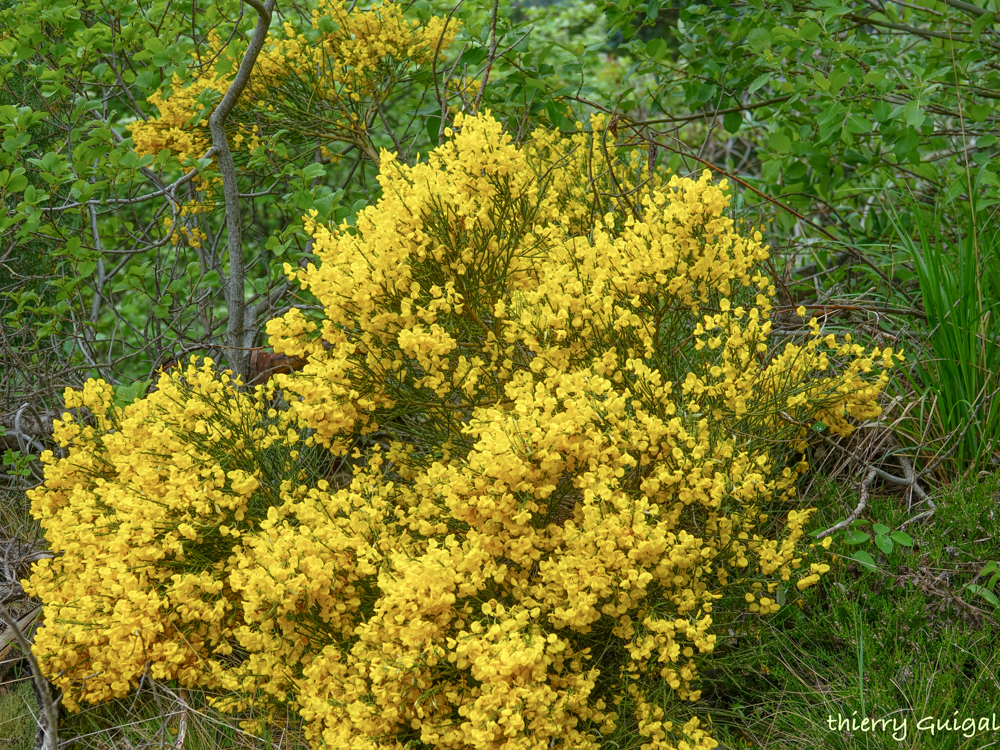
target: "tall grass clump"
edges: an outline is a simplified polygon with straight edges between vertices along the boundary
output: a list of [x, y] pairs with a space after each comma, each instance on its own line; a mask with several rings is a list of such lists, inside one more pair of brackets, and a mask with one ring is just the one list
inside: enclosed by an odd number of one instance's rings
[[[830, 569], [802, 538], [812, 510], [794, 501], [808, 426], [820, 421], [836, 434], [849, 434], [852, 420], [874, 418], [895, 355], [824, 335], [813, 318], [797, 341], [772, 347], [770, 313], [774, 287], [759, 266], [769, 256], [759, 233], [743, 236], [727, 216], [728, 186], [709, 177], [648, 180], [644, 158], [614, 153], [599, 117], [571, 138], [539, 129], [519, 148], [489, 114], [456, 117], [445, 143], [414, 167], [381, 153], [382, 199], [360, 212], [355, 226], [307, 223], [317, 263], [285, 272], [319, 301], [316, 315], [295, 308], [266, 326], [275, 351], [308, 360], [301, 372], [278, 376], [248, 395], [207, 368], [180, 375], [164, 376], [157, 393], [120, 411], [110, 403], [110, 387], [96, 380], [66, 399], [101, 416], [97, 429], [62, 423], [58, 438], [75, 444], [63, 460], [46, 455], [46, 481], [31, 497], [57, 558], [37, 565], [27, 587], [47, 605], [35, 652], [70, 707], [123, 694], [145, 673], [226, 692], [221, 709], [284, 704], [299, 712], [314, 747], [363, 748], [712, 748], [711, 732], [690, 709], [721, 625], [742, 613], [771, 614]], [[351, 479], [337, 486], [295, 468], [305, 452], [316, 450], [355, 461]]]
[[923, 411], [921, 425], [932, 424], [935, 437], [950, 441], [940, 449], [949, 452], [947, 463], [955, 476], [969, 470], [994, 469], [1000, 433], [1000, 302], [1000, 227], [994, 210], [977, 207], [974, 197], [953, 242], [949, 242], [948, 216], [940, 202], [929, 208], [910, 198], [904, 202], [909, 228], [904, 227], [902, 215], [891, 217], [899, 240], [916, 271], [928, 325], [924, 350], [912, 363]]

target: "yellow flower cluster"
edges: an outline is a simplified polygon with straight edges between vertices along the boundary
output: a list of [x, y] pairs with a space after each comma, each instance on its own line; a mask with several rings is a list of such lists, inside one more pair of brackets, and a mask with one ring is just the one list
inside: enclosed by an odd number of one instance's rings
[[[50, 464], [32, 502], [58, 558], [35, 569], [28, 587], [47, 604], [35, 650], [48, 674], [67, 692], [67, 706], [123, 693], [144, 671], [231, 692], [218, 705], [234, 710], [269, 700], [288, 702], [305, 719], [312, 746], [374, 749], [420, 743], [442, 749], [597, 748], [639, 735], [646, 750], [709, 750], [717, 744], [683, 705], [700, 698], [699, 670], [716, 646], [713, 621], [744, 609], [766, 615], [779, 609], [777, 589], [807, 588], [828, 570], [801, 541], [812, 511], [787, 504], [803, 471], [804, 425], [820, 420], [845, 435], [852, 419], [872, 417], [895, 355], [827, 337], [813, 319], [803, 340], [770, 355], [772, 282], [758, 269], [768, 255], [759, 232], [744, 238], [726, 215], [728, 186], [705, 175], [653, 184], [640, 160], [620, 164], [598, 118], [571, 138], [539, 130], [519, 149], [489, 113], [456, 117], [447, 142], [414, 167], [381, 155], [382, 199], [360, 213], [354, 228], [307, 222], [318, 263], [285, 272], [321, 302], [320, 317], [294, 309], [266, 326], [275, 350], [308, 360], [300, 372], [277, 376], [249, 397], [204, 369], [161, 380], [160, 391], [117, 414], [107, 386], [95, 381], [66, 399], [99, 415], [95, 429], [67, 420], [58, 430], [71, 455]], [[292, 474], [297, 452], [322, 450], [357, 461], [348, 487]], [[287, 409], [267, 407], [280, 388]]]
[[[458, 23], [435, 16], [425, 23], [404, 19], [401, 6], [390, 1], [367, 10], [349, 9], [342, 0], [321, 0], [312, 13], [311, 32], [302, 34], [289, 23], [284, 24], [282, 37], [274, 39], [259, 55], [243, 98], [265, 112], [287, 109], [286, 115], [303, 117], [302, 106], [329, 118], [331, 113], [347, 122], [328, 134], [331, 139], [344, 138], [343, 127], [349, 131], [362, 126], [354, 104], [373, 97], [381, 100], [410, 65], [423, 65], [451, 45], [458, 30]], [[157, 91], [146, 100], [157, 108], [160, 116], [129, 125], [137, 154], [158, 154], [161, 149], [169, 149], [182, 161], [189, 157], [200, 157], [212, 144], [207, 122], [212, 109], [202, 103], [206, 91], [214, 91], [216, 100], [228, 90], [236, 73], [235, 67], [223, 75], [210, 68], [186, 85], [175, 73], [169, 97]], [[258, 125], [238, 125], [230, 146], [236, 151], [246, 148], [252, 151], [261, 144]], [[217, 52], [221, 42], [213, 37], [212, 52]], [[308, 94], [299, 101], [303, 85]]]
[[31, 494], [33, 515], [43, 524], [50, 547], [62, 554], [36, 564], [25, 589], [45, 602], [45, 625], [36, 635], [34, 649], [56, 685], [64, 690], [63, 703], [72, 710], [82, 701], [93, 703], [125, 695], [146, 674], [158, 679], [177, 679], [183, 686], [213, 686], [236, 642], [233, 633], [240, 619], [229, 584], [227, 562], [238, 539], [276, 499], [268, 499], [272, 489], [264, 485], [260, 458], [286, 444], [286, 437], [262, 426], [263, 403], [234, 391], [227, 375], [218, 380], [208, 359], [200, 369], [193, 365], [160, 377], [157, 392], [122, 409], [113, 405], [111, 386], [90, 379], [81, 391], [66, 390], [66, 408], [83, 407], [95, 415], [96, 427], [85, 426], [68, 412], [55, 422], [54, 437], [68, 454], [60, 459], [45, 451], [46, 482]]
[[172, 245], [177, 245], [184, 241], [191, 247], [196, 248], [200, 248], [207, 239], [207, 234], [202, 230], [194, 225], [190, 227], [182, 225], [178, 227], [174, 227], [174, 223], [172, 217], [165, 217], [162, 221], [164, 228], [170, 232], [170, 241]]
[[[167, 98], [159, 90], [148, 97], [147, 102], [157, 108], [160, 116], [130, 123], [129, 128], [135, 151], [141, 155], [157, 155], [163, 149], [171, 150], [182, 163], [189, 158], [199, 159], [210, 149], [212, 142], [208, 126], [208, 119], [216, 103], [227, 92], [236, 71], [223, 75], [218, 74], [213, 67], [205, 70], [186, 85], [183, 79], [175, 72], [170, 83], [172, 92]], [[259, 145], [259, 129], [255, 126], [239, 127], [232, 139], [231, 145], [238, 151], [246, 141], [251, 151]], [[210, 41], [210, 49], [213, 55], [220, 51], [221, 42], [215, 34]], [[214, 103], [205, 101], [206, 92], [213, 92]]]
[[312, 42], [306, 34], [297, 33], [289, 23], [285, 27], [285, 39], [276, 43], [265, 58], [264, 68], [273, 70], [276, 78], [290, 73], [316, 87], [310, 92], [328, 103], [336, 104], [346, 99], [356, 102], [373, 95], [400, 76], [400, 64], [425, 65], [437, 54], [449, 48], [458, 32], [458, 23], [433, 15], [426, 23], [404, 19], [401, 5], [389, 2], [374, 5], [368, 10], [349, 10], [343, 0], [320, 0], [319, 7], [312, 12], [312, 29], [319, 34], [318, 42]]
[[[587, 726], [609, 730], [638, 721], [656, 740], [649, 747], [675, 747], [637, 707], [629, 717], [607, 713], [612, 673], [593, 663], [592, 645], [614, 635], [631, 661], [625, 674], [645, 688], [661, 680], [683, 699], [698, 699], [696, 655], [713, 651], [712, 612], [727, 591], [758, 580], [791, 582], [806, 555], [800, 544], [811, 510], [784, 510], [784, 532], [767, 537], [763, 509], [791, 496], [805, 464], [787, 458], [805, 437], [798, 425], [821, 419], [836, 433], [850, 432], [850, 419], [875, 416], [886, 374], [873, 374], [875, 358], [892, 367], [892, 352], [872, 352], [824, 336], [813, 319], [806, 343], [788, 345], [768, 362], [772, 283], [757, 269], [768, 256], [759, 233], [742, 238], [726, 216], [727, 184], [673, 177], [661, 188], [641, 186], [644, 166], [633, 161], [614, 184], [598, 117], [589, 132], [568, 139], [540, 130], [519, 150], [490, 116], [457, 118], [449, 142], [412, 168], [383, 153], [381, 201], [359, 215], [356, 232], [307, 223], [320, 264], [288, 272], [325, 307], [320, 324], [295, 311], [267, 326], [276, 350], [311, 359], [301, 374], [281, 378], [278, 386], [295, 395], [288, 417], [334, 453], [346, 453], [353, 435], [419, 407], [425, 420], [444, 425], [437, 454], [426, 446], [398, 443], [389, 453], [396, 481], [375, 475], [380, 516], [393, 507], [408, 530], [378, 581], [381, 596], [352, 649], [328, 647], [299, 677], [303, 714], [314, 723], [314, 739], [349, 747], [352, 738], [420, 730], [420, 741], [442, 747], [519, 747], [551, 740], [585, 748], [597, 742]], [[774, 596], [747, 595], [762, 615], [779, 609]], [[795, 585], [804, 589], [829, 567], [814, 565]], [[557, 659], [547, 649], [565, 643]]]

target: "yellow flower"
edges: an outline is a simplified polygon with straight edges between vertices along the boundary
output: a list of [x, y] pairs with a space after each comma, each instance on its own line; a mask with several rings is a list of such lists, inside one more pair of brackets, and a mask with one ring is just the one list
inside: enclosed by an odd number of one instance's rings
[[[450, 139], [417, 165], [402, 164], [385, 151], [378, 172], [383, 197], [360, 213], [351, 232], [304, 216], [316, 258], [306, 269], [284, 265], [288, 277], [320, 302], [316, 313], [294, 309], [266, 324], [274, 351], [305, 359], [304, 367], [248, 394], [206, 364], [160, 377], [158, 392], [122, 410], [114, 406], [111, 386], [96, 380], [66, 394], [67, 409], [84, 406], [96, 416], [92, 427], [68, 418], [55, 426], [66, 457], [46, 456], [46, 483], [32, 492], [33, 509], [58, 557], [35, 566], [25, 589], [46, 603], [46, 620], [35, 641], [39, 660], [70, 708], [124, 694], [146, 674], [219, 691], [218, 709], [294, 705], [313, 747], [364, 747], [415, 740], [439, 748], [549, 746], [598, 749], [598, 734], [621, 728], [658, 750], [681, 746], [661, 695], [699, 701], [700, 674], [716, 649], [718, 625], [744, 607], [763, 616], [779, 611], [778, 598], [816, 584], [830, 567], [815, 560], [804, 535], [814, 510], [789, 503], [805, 470], [806, 426], [820, 420], [836, 435], [877, 414], [887, 354], [836, 346], [814, 325], [770, 356], [773, 283], [760, 269], [769, 256], [759, 233], [744, 237], [726, 214], [730, 192], [709, 173], [657, 183], [625, 169], [613, 185], [600, 139], [602, 117], [570, 137], [539, 129], [518, 146], [489, 113], [456, 115]], [[385, 6], [355, 29], [377, 52], [351, 49], [362, 69], [418, 28]], [[695, 722], [685, 725], [689, 746], [709, 748], [715, 740]], [[634, 206], [616, 206], [600, 197], [625, 191]], [[616, 650], [606, 662], [592, 652], [594, 642]]]

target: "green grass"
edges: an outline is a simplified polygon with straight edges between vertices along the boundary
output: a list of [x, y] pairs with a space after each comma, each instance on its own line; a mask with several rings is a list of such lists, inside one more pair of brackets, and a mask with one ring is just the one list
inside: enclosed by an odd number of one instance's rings
[[174, 748], [184, 720], [184, 750], [307, 750], [296, 719], [289, 717], [285, 728], [268, 727], [255, 734], [239, 728], [239, 719], [206, 708], [203, 694], [194, 691], [188, 695], [187, 710], [183, 710], [173, 693], [159, 685], [128, 698], [86, 708], [75, 714], [64, 715], [60, 728], [60, 740], [74, 739], [72, 747], [81, 749], [103, 750], [109, 747], [154, 748]]
[[[870, 546], [878, 568], [874, 573], [843, 557], [818, 586], [805, 592], [802, 608], [790, 606], [770, 618], [748, 617], [747, 638], [724, 658], [728, 668], [714, 699], [724, 698], [716, 721], [727, 726], [715, 735], [732, 748], [867, 750], [907, 749], [974, 750], [1000, 741], [1000, 705], [1000, 630], [994, 605], [964, 588], [987, 561], [1000, 558], [1000, 507], [997, 502], [1000, 482], [994, 476], [981, 483], [967, 481], [938, 496], [938, 509], [930, 524], [906, 529], [915, 538], [912, 550], [897, 545], [889, 556]], [[857, 503], [857, 497], [826, 481], [821, 487], [821, 496], [810, 500], [823, 507], [813, 525], [826, 529]], [[895, 528], [909, 516], [894, 497], [874, 496], [865, 517]], [[833, 554], [851, 551], [849, 546], [832, 547]], [[873, 727], [860, 724], [865, 717], [878, 723]], [[984, 717], [992, 726], [982, 729], [979, 723]], [[949, 723], [939, 731], [937, 721]]]
[[4, 750], [33, 750], [37, 724], [34, 717], [38, 710], [35, 696], [29, 682], [25, 678], [0, 685], [0, 747]]
[[913, 367], [914, 384], [919, 400], [916, 436], [932, 424], [932, 438], [954, 437], [947, 444], [955, 448], [946, 461], [954, 477], [970, 469], [991, 468], [1000, 432], [1000, 388], [996, 375], [1000, 367], [1000, 222], [991, 207], [970, 207], [967, 213], [959, 216], [960, 236], [954, 245], [948, 244], [940, 227], [948, 222], [942, 204], [935, 204], [931, 210], [907, 196], [902, 203], [913, 226], [904, 230], [902, 217], [893, 213], [893, 223], [899, 240], [916, 271], [928, 328], [921, 352]]

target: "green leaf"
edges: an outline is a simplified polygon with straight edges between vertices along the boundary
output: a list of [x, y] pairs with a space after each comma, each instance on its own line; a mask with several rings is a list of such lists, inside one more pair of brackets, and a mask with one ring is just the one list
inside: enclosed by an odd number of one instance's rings
[[893, 547], [893, 543], [890, 538], [887, 537], [882, 534], [877, 534], [874, 541], [877, 547], [885, 554], [891, 554]]
[[772, 150], [779, 153], [787, 153], [791, 148], [791, 139], [782, 133], [772, 133], [769, 137], [769, 145]]
[[28, 184], [27, 178], [23, 174], [18, 174], [10, 177], [7, 183], [7, 188], [9, 191], [14, 193], [23, 191]]
[[660, 8], [660, 0], [650, 0], [647, 4], [647, 10], [646, 17], [648, 22], [655, 22], [659, 16]]
[[747, 90], [748, 94], [752, 94], [763, 86], [769, 81], [774, 78], [774, 74], [769, 71], [758, 76], [750, 85]]
[[545, 109], [549, 116], [551, 123], [561, 130], [573, 130], [573, 124], [566, 116], [563, 111], [560, 111], [562, 107], [552, 100], [545, 103]]
[[751, 49], [755, 51], [759, 51], [771, 45], [771, 34], [769, 30], [757, 27], [751, 30], [747, 36], [747, 41]]
[[966, 588], [974, 594], [977, 594], [996, 606], [1000, 606], [1000, 600], [998, 600], [997, 596], [983, 586], [976, 584], [967, 584], [965, 588]]
[[116, 406], [123, 408], [127, 406], [143, 396], [152, 380], [149, 379], [141, 381], [137, 381], [130, 384], [117, 385], [112, 387], [113, 393], [113, 401]]
[[646, 44], [645, 51], [648, 56], [654, 59], [659, 59], [667, 49], [667, 46], [663, 39], [659, 37], [655, 37]]
[[829, 81], [831, 93], [838, 93], [849, 81], [851, 77], [850, 72], [841, 67], [839, 67], [831, 73]]
[[438, 143], [439, 132], [440, 132], [441, 117], [437, 115], [433, 115], [428, 117], [427, 117], [425, 126], [426, 132], [432, 144], [436, 146]]
[[80, 263], [77, 270], [77, 275], [81, 278], [88, 278], [94, 271], [98, 265], [97, 261], [85, 261], [87, 262]]
[[985, 104], [976, 104], [969, 107], [968, 110], [969, 115], [972, 120], [978, 123], [984, 122], [991, 112], [991, 108]]
[[845, 540], [848, 544], [853, 545], [861, 544], [870, 540], [871, 538], [869, 534], [859, 531], [845, 531]]
[[901, 116], [912, 128], [919, 128], [923, 121], [924, 116], [917, 100], [911, 100], [894, 108], [889, 116], [889, 119], [895, 119]]
[[864, 117], [860, 115], [852, 113], [848, 117], [846, 124], [849, 131], [856, 134], [863, 134], [871, 132], [874, 126], [871, 122]]
[[706, 103], [713, 99], [716, 92], [716, 87], [712, 84], [705, 83], [698, 86], [696, 90], [694, 100], [699, 103]]
[[741, 128], [743, 121], [742, 112], [732, 112], [726, 114], [723, 118], [723, 124], [726, 131], [733, 134], [737, 133]]
[[986, 27], [992, 25], [994, 21], [995, 15], [993, 12], [988, 12], [979, 17], [973, 25], [971, 30], [971, 34], [975, 42], [979, 42], [979, 39]]
[[302, 178], [305, 180], [311, 180], [325, 175], [325, 166], [320, 163], [314, 162], [307, 165], [301, 170]]
[[801, 38], [807, 41], [811, 41], [817, 38], [822, 30], [822, 29], [819, 25], [812, 21], [807, 21], [800, 29], [799, 33]]
[[781, 26], [776, 26], [771, 29], [772, 40], [776, 45], [785, 42], [798, 42], [800, 37], [798, 30], [788, 28]]
[[830, 83], [828, 80], [820, 71], [816, 70], [813, 75], [814, 80], [816, 84], [821, 90], [825, 91], [829, 91], [830, 87]]
[[900, 545], [908, 547], [912, 547], [913, 542], [911, 537], [907, 533], [900, 531], [890, 533], [890, 538]]
[[876, 571], [877, 567], [874, 560], [869, 553], [863, 551], [859, 551], [847, 557], [854, 560], [866, 568], [872, 571]]
[[912, 128], [907, 127], [903, 133], [895, 141], [893, 152], [896, 157], [901, 160], [910, 159], [912, 155], [916, 154], [916, 151], [919, 145], [919, 136], [916, 131]]
[[479, 47], [475, 47], [465, 52], [461, 58], [462, 64], [466, 63], [471, 66], [478, 66], [482, 60], [486, 58], [488, 53], [486, 49]]
[[873, 526], [873, 530], [878, 534], [882, 535], [886, 535], [890, 533], [891, 529], [883, 524], [875, 523]]

